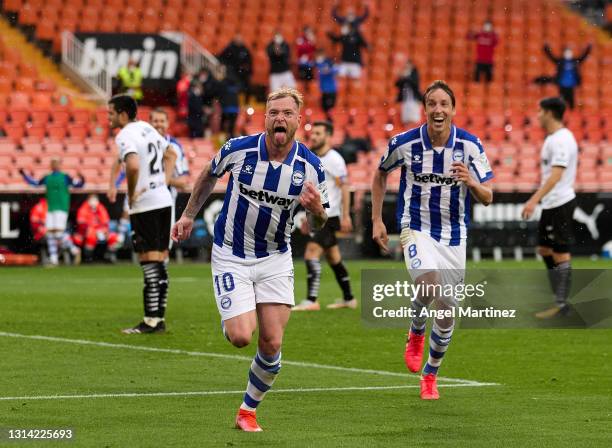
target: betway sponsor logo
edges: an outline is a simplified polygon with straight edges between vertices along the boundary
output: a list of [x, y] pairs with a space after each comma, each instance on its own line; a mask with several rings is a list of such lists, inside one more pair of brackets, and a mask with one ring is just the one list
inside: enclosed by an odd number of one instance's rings
[[156, 42], [152, 37], [148, 37], [143, 40], [142, 49], [99, 48], [97, 38], [86, 38], [83, 44], [83, 54], [78, 70], [82, 76], [98, 76], [101, 70], [105, 69], [114, 76], [120, 68], [126, 66], [130, 59], [136, 60], [142, 72], [143, 78], [154, 79], [174, 79], [179, 64], [179, 56], [175, 51], [155, 50]]
[[430, 173], [423, 174], [419, 173], [413, 173], [413, 178], [415, 182], [424, 183], [432, 183], [436, 184], [443, 185], [455, 186], [459, 184], [459, 182], [451, 177], [446, 177], [442, 175]]
[[266, 191], [262, 191], [252, 190], [240, 183], [239, 188], [240, 193], [253, 199], [259, 200], [260, 202], [264, 202], [268, 204], [275, 205], [288, 209], [293, 203], [295, 199], [284, 198], [273, 194]]

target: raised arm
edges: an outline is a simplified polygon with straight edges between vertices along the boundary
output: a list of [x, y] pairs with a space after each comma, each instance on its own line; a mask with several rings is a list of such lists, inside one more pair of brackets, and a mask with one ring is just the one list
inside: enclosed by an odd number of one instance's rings
[[543, 50], [545, 54], [549, 59], [555, 63], [558, 63], [559, 60], [560, 59], [554, 56], [550, 47], [548, 44], [545, 44], [543, 48]]
[[588, 44], [581, 56], [576, 60], [580, 63], [582, 63], [588, 57], [590, 53], [592, 48], [592, 44]]
[[24, 180], [30, 185], [33, 186], [39, 186], [44, 184], [45, 180], [45, 177], [40, 180], [38, 180], [31, 176], [27, 174], [23, 168], [22, 168], [18, 170]]

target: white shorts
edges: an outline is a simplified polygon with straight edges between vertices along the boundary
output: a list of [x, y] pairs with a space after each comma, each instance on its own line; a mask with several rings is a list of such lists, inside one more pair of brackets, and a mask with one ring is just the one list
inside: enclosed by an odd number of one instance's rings
[[67, 212], [61, 211], [50, 211], [52, 212], [47, 212], [46, 217], [45, 224], [47, 231], [52, 230], [59, 231], [63, 233], [65, 231], [67, 223], [67, 219], [68, 215]]
[[401, 230], [400, 240], [403, 248], [405, 261], [409, 273], [413, 281], [422, 274], [433, 271], [439, 271], [441, 275], [441, 280], [443, 285], [450, 285], [454, 286], [463, 283], [465, 274], [466, 256], [466, 245], [452, 246], [448, 246], [438, 242], [425, 233], [407, 228]]
[[283, 87], [289, 87], [296, 88], [296, 82], [292, 72], [287, 70], [286, 72], [270, 74], [269, 85], [270, 83], [270, 93]]
[[349, 77], [353, 79], [361, 79], [361, 74], [362, 68], [360, 64], [356, 63], [346, 62], [340, 62], [338, 69], [338, 75], [342, 77]]
[[294, 307], [294, 279], [293, 262], [290, 250], [284, 253], [270, 255], [264, 258], [254, 259], [243, 259], [233, 255], [230, 248], [213, 245], [211, 264], [213, 279], [213, 287], [218, 309], [223, 321], [256, 309], [256, 305], [260, 303], [279, 303]]

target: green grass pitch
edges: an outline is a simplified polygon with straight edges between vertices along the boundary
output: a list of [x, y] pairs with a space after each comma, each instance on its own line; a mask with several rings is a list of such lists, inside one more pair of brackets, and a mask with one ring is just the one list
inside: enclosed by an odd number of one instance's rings
[[[612, 438], [612, 330], [457, 330], [440, 371], [440, 376], [467, 381], [440, 380], [440, 401], [423, 403], [418, 396], [418, 377], [408, 373], [403, 363], [404, 331], [365, 328], [355, 309], [292, 314], [283, 346], [283, 368], [273, 388], [257, 411], [264, 433], [244, 435], [232, 427], [246, 385], [249, 362], [255, 345], [239, 350], [230, 346], [221, 334], [208, 265], [172, 265], [167, 334], [122, 336], [119, 329], [136, 323], [141, 316], [141, 272], [135, 265], [88, 266], [47, 270], [40, 268], [4, 268], [0, 270], [0, 428], [6, 433], [7, 428], [72, 428], [76, 433], [74, 442], [12, 442], [0, 439], [1, 446], [162, 447], [272, 446], [277, 447], [392, 447], [608, 447]], [[361, 269], [401, 267], [402, 263], [375, 261], [348, 262], [357, 295]], [[327, 305], [340, 295], [330, 268], [324, 267], [320, 300]], [[302, 299], [306, 284], [303, 263], [296, 260], [296, 300]], [[612, 268], [612, 263], [576, 259], [575, 267]], [[519, 264], [507, 261], [502, 267], [541, 268], [541, 263], [527, 261]], [[501, 265], [481, 263], [479, 267]]]

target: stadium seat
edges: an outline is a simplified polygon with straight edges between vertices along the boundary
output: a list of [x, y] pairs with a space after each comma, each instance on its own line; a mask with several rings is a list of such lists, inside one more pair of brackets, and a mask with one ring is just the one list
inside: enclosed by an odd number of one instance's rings
[[66, 136], [66, 129], [65, 125], [61, 124], [59, 124], [51, 123], [47, 125], [47, 134], [49, 138], [59, 140], [64, 139]]

